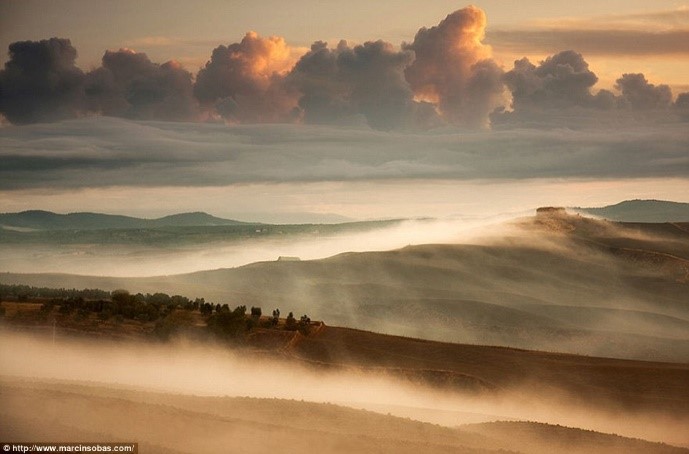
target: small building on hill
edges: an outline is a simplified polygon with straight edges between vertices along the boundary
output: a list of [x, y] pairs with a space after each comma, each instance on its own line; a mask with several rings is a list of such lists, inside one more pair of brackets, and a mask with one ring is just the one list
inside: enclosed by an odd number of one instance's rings
[[302, 260], [298, 257], [290, 256], [279, 256], [277, 260], [277, 261], [281, 262], [286, 261], [293, 262], [297, 261], [301, 261]]
[[536, 211], [536, 215], [540, 217], [546, 217], [563, 216], [567, 215], [566, 209], [563, 207], [539, 207]]

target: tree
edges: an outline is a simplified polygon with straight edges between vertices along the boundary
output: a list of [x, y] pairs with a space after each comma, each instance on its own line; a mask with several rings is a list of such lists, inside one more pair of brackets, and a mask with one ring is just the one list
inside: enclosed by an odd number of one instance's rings
[[200, 305], [199, 310], [202, 315], [211, 315], [213, 311], [213, 305], [210, 303], [204, 302], [204, 303]]
[[235, 341], [239, 339], [243, 336], [247, 329], [246, 320], [246, 306], [239, 306], [232, 311], [218, 311], [209, 318], [207, 324], [212, 333], [223, 340]]
[[288, 330], [296, 330], [297, 328], [297, 323], [295, 318], [292, 312], [289, 312], [288, 317], [287, 315], [285, 327]]
[[299, 330], [302, 334], [307, 335], [310, 333], [311, 324], [311, 319], [305, 314], [301, 316], [299, 323]]
[[132, 299], [130, 294], [128, 290], [123, 289], [114, 290], [111, 294], [111, 300], [119, 305], [126, 305], [130, 303]]

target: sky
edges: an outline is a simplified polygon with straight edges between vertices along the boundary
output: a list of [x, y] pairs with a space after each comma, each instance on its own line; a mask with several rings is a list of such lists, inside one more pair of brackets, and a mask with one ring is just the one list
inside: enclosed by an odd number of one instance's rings
[[685, 1], [484, 1], [471, 5], [446, 1], [348, 2], [346, 6], [324, 1], [264, 2], [234, 1], [66, 1], [0, 0], [0, 47], [7, 49], [0, 72], [0, 213], [43, 208], [59, 212], [96, 211], [152, 217], [183, 211], [206, 211], [220, 216], [275, 222], [282, 221], [497, 214], [527, 210], [540, 205], [599, 206], [637, 197], [689, 201], [689, 4]]

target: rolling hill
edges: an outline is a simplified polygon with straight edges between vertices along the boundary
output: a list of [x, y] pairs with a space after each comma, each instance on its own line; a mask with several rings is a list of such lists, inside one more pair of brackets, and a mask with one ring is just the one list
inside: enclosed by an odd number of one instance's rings
[[245, 225], [249, 223], [219, 218], [202, 212], [176, 214], [156, 219], [145, 219], [126, 216], [84, 212], [80, 213], [59, 214], [47, 211], [33, 210], [16, 213], [6, 213], [0, 214], [0, 227], [20, 231], [43, 230], [93, 230], [116, 229], [136, 229], [170, 227]]
[[531, 217], [515, 223], [510, 234], [484, 244], [422, 245], [384, 252], [348, 253], [321, 260], [294, 262], [261, 262], [237, 268], [199, 272], [192, 274], [133, 279], [58, 275], [0, 275], [0, 282], [41, 286], [114, 289], [126, 288], [133, 292], [183, 294], [236, 305], [289, 308], [299, 315], [304, 313], [329, 324], [440, 341], [492, 345], [632, 359], [689, 362], [689, 226], [685, 224], [623, 224], [568, 215]]
[[5, 379], [0, 382], [0, 414], [4, 422], [0, 427], [0, 437], [6, 441], [38, 439], [56, 441], [91, 440], [120, 442], [137, 440], [141, 453], [219, 453], [234, 452], [257, 453], [272, 452], [299, 453], [316, 451], [324, 453], [369, 452], [392, 453], [462, 453], [475, 454], [520, 453], [607, 453], [681, 454], [689, 450], [665, 444], [561, 426], [523, 422], [497, 422], [468, 425], [452, 428], [337, 405], [278, 399], [188, 396], [109, 388], [101, 386], [29, 381], [20, 382]]
[[653, 200], [628, 200], [612, 205], [596, 208], [581, 208], [583, 207], [571, 208], [575, 211], [603, 218], [614, 221], [659, 223], [666, 222], [689, 222], [689, 203], [683, 203], [667, 201]]

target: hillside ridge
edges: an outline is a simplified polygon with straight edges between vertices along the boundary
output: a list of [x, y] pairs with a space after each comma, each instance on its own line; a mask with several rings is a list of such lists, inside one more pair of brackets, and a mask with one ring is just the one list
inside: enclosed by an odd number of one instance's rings
[[113, 229], [127, 229], [188, 226], [250, 225], [259, 223], [250, 223], [216, 217], [204, 212], [196, 212], [180, 213], [151, 219], [128, 216], [89, 212], [77, 212], [62, 214], [41, 210], [30, 210], [14, 213], [0, 213], [0, 225], [6, 228], [42, 230], [90, 230]]
[[601, 217], [613, 221], [638, 222], [689, 222], [689, 203], [650, 199], [635, 199], [620, 202], [616, 204], [600, 207], [571, 207], [572, 210], [581, 213]]

